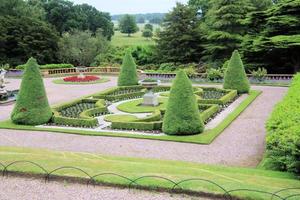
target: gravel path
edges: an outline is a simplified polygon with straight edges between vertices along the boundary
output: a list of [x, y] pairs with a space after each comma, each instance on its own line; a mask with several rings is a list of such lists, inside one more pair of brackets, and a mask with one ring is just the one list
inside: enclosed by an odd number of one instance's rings
[[181, 195], [172, 195], [168, 193], [161, 193], [144, 191], [136, 190], [132, 190], [108, 187], [97, 186], [95, 187], [72, 183], [53, 182], [46, 183], [42, 180], [36, 179], [20, 178], [12, 177], [6, 178], [0, 177], [0, 200], [17, 200], [15, 199], [23, 200], [186, 200], [190, 199], [205, 200], [210, 200], [206, 198], [193, 197], [189, 197]]
[[[96, 84], [86, 85], [74, 85], [56, 84], [51, 81], [55, 80], [60, 78], [45, 78], [44, 81], [45, 86], [48, 98], [50, 104], [53, 105], [61, 103], [68, 101], [71, 101], [80, 97], [98, 92], [114, 86], [116, 86], [117, 81], [117, 77], [109, 77], [110, 81], [108, 82]], [[8, 118], [10, 118], [9, 117], [14, 105], [12, 104], [13, 105], [4, 106], [0, 106], [0, 121], [2, 121]], [[5, 85], [5, 89], [10, 90], [12, 90], [19, 89], [21, 81], [21, 79], [7, 79]]]
[[[276, 103], [281, 100], [287, 89], [278, 87], [264, 87], [254, 86], [253, 89], [263, 90], [263, 94], [259, 96], [255, 102], [254, 102], [210, 145], [203, 145], [182, 143], [146, 140], [122, 138], [89, 136], [72, 135], [56, 133], [40, 132], [32, 132], [13, 130], [0, 130], [0, 146], [34, 147], [65, 151], [86, 152], [123, 156], [147, 158], [155, 158], [159, 159], [188, 161], [211, 164], [220, 164], [230, 166], [255, 167], [259, 162], [263, 155], [265, 147], [265, 122]], [[79, 93], [77, 88], [77, 93], [72, 90], [73, 98], [84, 95], [82, 89]], [[69, 99], [67, 94], [59, 98], [51, 97], [57, 100], [62, 99]], [[108, 87], [114, 84], [110, 82], [101, 87]], [[89, 86], [86, 88], [90, 94], [93, 87]], [[52, 95], [57, 96], [58, 88], [56, 92]]]

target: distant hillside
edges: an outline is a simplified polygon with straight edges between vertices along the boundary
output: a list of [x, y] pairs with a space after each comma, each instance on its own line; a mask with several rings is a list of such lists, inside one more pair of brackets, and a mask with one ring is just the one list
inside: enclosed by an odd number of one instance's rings
[[[134, 15], [138, 23], [142, 23], [149, 22], [155, 24], [160, 24], [163, 20], [165, 16], [166, 13], [148, 13], [144, 14], [131, 14]], [[125, 15], [123, 14], [119, 14], [121, 15], [112, 15], [112, 19], [113, 21], [117, 21], [123, 16]]]

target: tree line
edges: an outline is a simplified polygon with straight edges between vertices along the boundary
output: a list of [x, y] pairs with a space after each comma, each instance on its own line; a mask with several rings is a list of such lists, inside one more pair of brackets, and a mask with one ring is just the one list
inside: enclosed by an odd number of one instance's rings
[[220, 68], [226, 62], [233, 51], [237, 49], [241, 51], [248, 70], [264, 67], [270, 72], [275, 73], [292, 73], [299, 71], [300, 65], [300, 0], [278, 0], [276, 1], [268, 0], [190, 0], [188, 5], [178, 3], [174, 9], [166, 15], [165, 19], [162, 25], [162, 30], [159, 35], [157, 51], [162, 58], [163, 62], [172, 62], [189, 63], [187, 62], [205, 63], [208, 68]]

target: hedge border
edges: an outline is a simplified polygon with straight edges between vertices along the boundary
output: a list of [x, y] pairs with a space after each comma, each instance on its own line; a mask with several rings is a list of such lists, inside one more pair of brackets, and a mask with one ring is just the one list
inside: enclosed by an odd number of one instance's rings
[[[25, 130], [31, 131], [54, 132], [81, 135], [95, 136], [116, 137], [143, 139], [178, 142], [185, 143], [204, 144], [209, 144], [213, 142], [236, 118], [259, 96], [262, 92], [257, 90], [251, 90], [248, 97], [231, 113], [216, 127], [214, 129], [206, 130], [201, 134], [196, 135], [192, 136], [180, 136], [182, 137], [174, 136], [156, 136], [135, 134], [129, 133], [131, 132], [126, 133], [108, 132], [110, 131], [105, 132], [101, 132], [85, 130], [80, 130], [60, 128], [48, 128], [32, 126], [18, 125], [14, 124], [9, 120], [4, 121], [0, 122], [0, 129], [4, 129]], [[80, 99], [82, 99], [90, 97], [94, 95], [88, 95]], [[100, 92], [102, 93], [110, 89]], [[67, 103], [61, 104], [63, 105]]]

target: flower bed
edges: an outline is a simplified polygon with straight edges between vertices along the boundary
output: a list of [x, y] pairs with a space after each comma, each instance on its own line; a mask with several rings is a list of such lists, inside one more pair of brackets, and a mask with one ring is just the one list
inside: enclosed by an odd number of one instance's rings
[[70, 76], [72, 77], [67, 77], [63, 79], [65, 82], [90, 82], [95, 81], [100, 79], [99, 77], [95, 76], [86, 76], [83, 78], [81, 78], [77, 76]]

